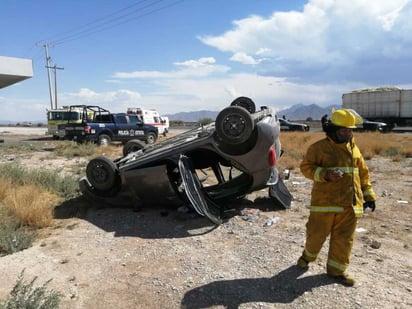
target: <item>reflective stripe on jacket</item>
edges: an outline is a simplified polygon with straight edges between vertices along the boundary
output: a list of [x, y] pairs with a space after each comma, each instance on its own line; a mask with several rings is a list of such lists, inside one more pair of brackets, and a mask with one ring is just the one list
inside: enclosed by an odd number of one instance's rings
[[[336, 213], [343, 212], [343, 207], [353, 207], [357, 217], [363, 215], [363, 201], [375, 201], [376, 197], [371, 185], [369, 177], [369, 171], [364, 159], [359, 149], [355, 144], [352, 137], [352, 142], [339, 144], [334, 142], [329, 138], [325, 138], [311, 145], [308, 150], [300, 166], [301, 171], [304, 176], [314, 181], [311, 196], [311, 212], [332, 212]], [[336, 170], [337, 168], [343, 172], [343, 178], [337, 182], [328, 182], [323, 179], [327, 170]]]

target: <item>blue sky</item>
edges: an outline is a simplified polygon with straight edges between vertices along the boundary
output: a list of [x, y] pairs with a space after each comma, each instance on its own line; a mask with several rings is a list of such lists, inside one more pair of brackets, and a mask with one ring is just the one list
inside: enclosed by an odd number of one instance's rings
[[65, 68], [57, 71], [58, 105], [84, 104], [99, 105], [115, 112], [124, 112], [129, 107], [155, 108], [162, 114], [201, 110], [221, 110], [238, 96], [250, 96], [258, 105], [268, 105], [280, 110], [295, 104], [317, 104], [321, 106], [340, 104], [342, 93], [362, 88], [384, 86], [412, 87], [412, 4], [410, 0], [309, 0], [305, 1], [267, 0], [93, 0], [2, 0], [0, 14], [0, 56], [29, 58], [33, 60], [34, 77], [0, 90], [0, 118], [14, 121], [45, 120], [46, 111], [50, 104], [44, 45], [49, 44], [50, 65]]

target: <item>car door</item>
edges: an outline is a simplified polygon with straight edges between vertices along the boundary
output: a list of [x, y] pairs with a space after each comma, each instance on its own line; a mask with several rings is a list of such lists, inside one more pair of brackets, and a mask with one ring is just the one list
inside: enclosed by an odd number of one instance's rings
[[189, 157], [182, 155], [179, 160], [178, 167], [179, 165], [179, 171], [181, 175], [184, 189], [184, 193], [193, 208], [199, 215], [207, 217], [210, 221], [218, 225], [222, 223], [222, 219], [221, 216], [223, 212], [220, 206], [213, 202], [212, 198], [209, 198], [202, 185], [196, 173], [192, 167], [191, 159]]
[[119, 115], [115, 115], [114, 117], [115, 125], [113, 129], [113, 135], [115, 140], [122, 141], [126, 141], [130, 139], [130, 130], [126, 115], [121, 114]]

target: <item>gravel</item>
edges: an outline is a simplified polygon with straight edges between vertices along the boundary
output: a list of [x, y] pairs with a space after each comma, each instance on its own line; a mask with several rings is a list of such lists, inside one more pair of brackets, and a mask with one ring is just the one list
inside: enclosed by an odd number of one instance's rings
[[[374, 158], [368, 162], [379, 199], [375, 213], [368, 212], [359, 221], [351, 263], [349, 270], [357, 279], [356, 286], [349, 288], [338, 284], [326, 276], [327, 243], [318, 258], [304, 274], [295, 264], [303, 249], [311, 185], [298, 171], [292, 170], [289, 180], [284, 181], [295, 198], [289, 210], [279, 209], [268, 196], [267, 190], [258, 191], [228, 206], [226, 222], [217, 227], [204, 218], [179, 210], [154, 207], [136, 211], [132, 208], [113, 208], [88, 202], [80, 198], [69, 201], [57, 207], [55, 227], [40, 231], [42, 236], [30, 249], [0, 258], [0, 299], [4, 299], [10, 292], [23, 268], [28, 280], [37, 275], [39, 284], [52, 279], [48, 286], [62, 293], [61, 308], [355, 308], [412, 308], [412, 302], [412, 228], [411, 191], [412, 159], [394, 162], [386, 158]], [[30, 164], [36, 164], [34, 153]]]

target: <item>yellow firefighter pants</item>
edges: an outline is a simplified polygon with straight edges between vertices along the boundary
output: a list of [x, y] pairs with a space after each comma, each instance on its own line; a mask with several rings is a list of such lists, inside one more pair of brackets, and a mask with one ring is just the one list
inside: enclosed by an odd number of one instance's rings
[[357, 220], [352, 207], [345, 207], [343, 213], [327, 213], [311, 212], [306, 227], [306, 242], [303, 254], [304, 259], [310, 262], [315, 261], [327, 237], [330, 235], [330, 240], [327, 267], [327, 273], [334, 276], [343, 274], [348, 266], [354, 239], [354, 237]]

